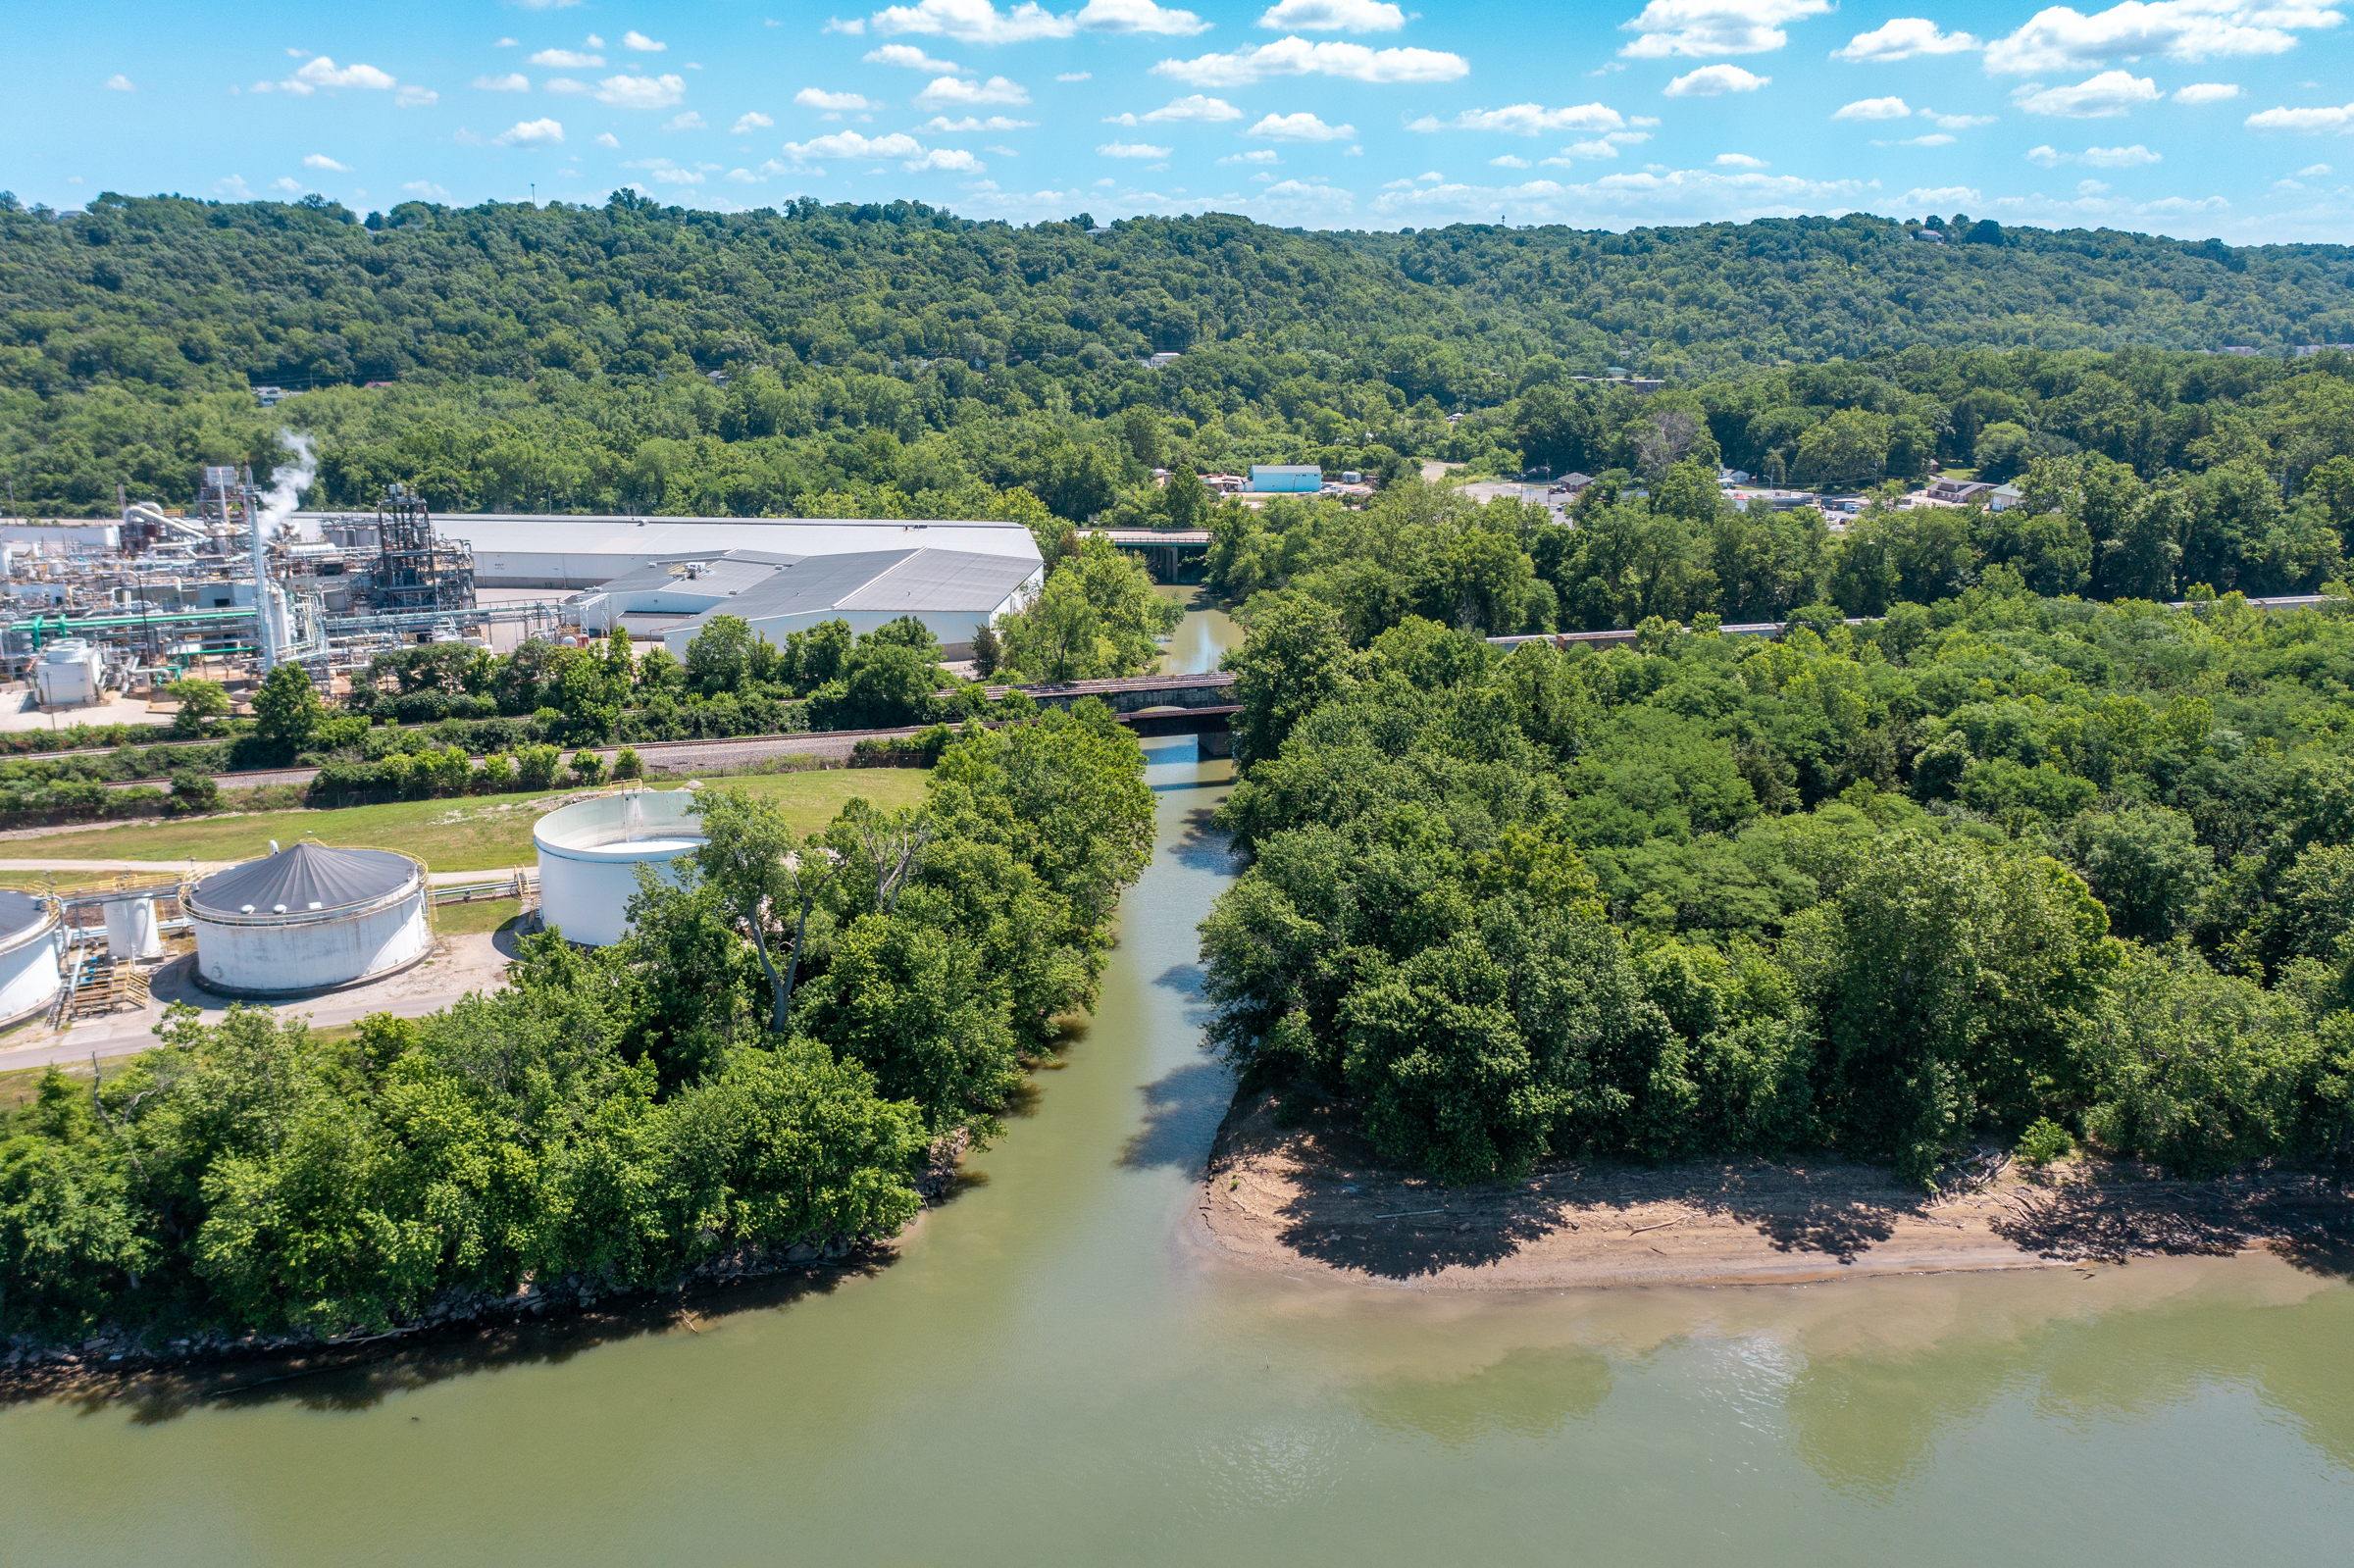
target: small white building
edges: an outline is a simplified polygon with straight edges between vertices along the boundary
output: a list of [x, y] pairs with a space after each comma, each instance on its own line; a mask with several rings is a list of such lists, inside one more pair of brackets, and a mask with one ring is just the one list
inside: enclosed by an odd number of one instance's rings
[[38, 704], [45, 707], [72, 706], [100, 702], [103, 698], [105, 670], [103, 653], [95, 644], [78, 638], [65, 638], [47, 645], [33, 670]]

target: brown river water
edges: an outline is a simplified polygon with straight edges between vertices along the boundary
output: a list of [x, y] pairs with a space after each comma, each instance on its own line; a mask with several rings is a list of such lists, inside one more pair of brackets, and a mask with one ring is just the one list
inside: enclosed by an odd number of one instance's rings
[[[1235, 869], [1204, 820], [1229, 777], [1183, 736], [1146, 742], [1160, 814], [1157, 858], [1129, 897], [1100, 1010], [953, 1200], [921, 1221], [891, 1264], [809, 1284], [768, 1284], [670, 1310], [404, 1350], [358, 1370], [230, 1389], [200, 1381], [140, 1396], [0, 1406], [0, 1563], [221, 1564], [1254, 1563], [2323, 1563], [2354, 1557], [2354, 1287], [2262, 1257], [1780, 1287], [1469, 1295], [1306, 1284], [1228, 1267], [1188, 1242], [1182, 1221], [1230, 1087], [1203, 1046], [1195, 927]], [[1204, 669], [1237, 634], [1222, 615], [1195, 610], [1175, 637], [1173, 668]]]

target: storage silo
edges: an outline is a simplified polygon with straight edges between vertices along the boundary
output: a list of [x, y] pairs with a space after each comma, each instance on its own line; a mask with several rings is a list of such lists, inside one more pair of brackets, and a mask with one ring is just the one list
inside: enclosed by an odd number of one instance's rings
[[43, 1012], [55, 1001], [62, 983], [60, 960], [64, 945], [64, 934], [56, 906], [49, 900], [20, 891], [0, 890], [0, 1028], [15, 1024]]
[[339, 987], [394, 974], [426, 958], [432, 947], [427, 876], [422, 862], [392, 851], [331, 847], [306, 839], [273, 854], [212, 874], [182, 897], [197, 937], [196, 982], [220, 994], [260, 998], [290, 996]]
[[572, 941], [599, 946], [616, 942], [629, 930], [625, 906], [637, 889], [636, 868], [643, 863], [666, 867], [689, 854], [705, 841], [690, 810], [695, 792], [686, 789], [659, 791], [642, 789], [605, 795], [566, 806], [539, 819], [535, 831], [542, 920]]

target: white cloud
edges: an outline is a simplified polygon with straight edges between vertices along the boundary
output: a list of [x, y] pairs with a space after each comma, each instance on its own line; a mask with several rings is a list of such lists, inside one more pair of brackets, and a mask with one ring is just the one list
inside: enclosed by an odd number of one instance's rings
[[1311, 43], [1296, 36], [1227, 54], [1207, 54], [1190, 61], [1164, 60], [1152, 67], [1153, 74], [1175, 77], [1196, 86], [1227, 87], [1248, 85], [1273, 76], [1316, 75], [1368, 82], [1434, 82], [1458, 79], [1469, 72], [1468, 63], [1457, 54], [1413, 48], [1373, 49], [1359, 44], [1337, 42]]
[[985, 146], [983, 150], [998, 156], [1007, 157], [1019, 157], [1018, 150], [1009, 146], [993, 144]]
[[1952, 185], [1948, 186], [1916, 188], [1907, 192], [1900, 200], [1900, 205], [1910, 208], [1933, 208], [1950, 203], [1965, 202], [1975, 205], [1983, 202], [1982, 192], [1972, 187]]
[[1392, 31], [1402, 28], [1407, 19], [1398, 6], [1378, 0], [1281, 0], [1260, 16], [1257, 25], [1263, 28], [1356, 32]]
[[306, 167], [328, 171], [349, 173], [349, 167], [322, 154], [313, 153], [305, 156], [302, 161]]
[[293, 73], [292, 77], [278, 84], [284, 90], [305, 94], [317, 88], [348, 88], [386, 90], [396, 86], [396, 77], [370, 65], [356, 64], [347, 68], [337, 68], [332, 58], [322, 55], [310, 60]]
[[665, 130], [676, 131], [710, 128], [697, 111], [688, 110], [674, 117], [661, 127]]
[[1532, 167], [1529, 160], [1510, 154], [1505, 154], [1488, 160], [1490, 166], [1517, 170], [1526, 169]]
[[1898, 18], [1890, 21], [1875, 30], [1855, 35], [1845, 47], [1832, 53], [1834, 59], [1862, 63], [1891, 63], [1920, 56], [1934, 56], [1970, 51], [1984, 47], [1979, 40], [1968, 32], [1942, 33], [1933, 22], [1919, 18]]
[[436, 199], [448, 197], [449, 193], [447, 189], [432, 181], [422, 179], [404, 182], [401, 188], [406, 192], [423, 199]]
[[944, 76], [936, 79], [915, 96], [916, 107], [930, 109], [952, 105], [986, 105], [991, 104], [1025, 105], [1031, 101], [1026, 89], [1003, 76], [992, 76], [986, 82]]
[[2070, 160], [2070, 155], [2061, 153], [2046, 143], [2033, 148], [2023, 155], [2025, 159], [2047, 169], [2056, 168]]
[[606, 63], [603, 55], [551, 47], [530, 56], [528, 63], [544, 68], [570, 70], [601, 67]]
[[[866, 25], [863, 19], [843, 19], [830, 17], [822, 27], [820, 32], [849, 35], [859, 35], [864, 33]], [[768, 25], [778, 25], [777, 22], [770, 20]]]
[[1672, 79], [1663, 91], [1670, 96], [1712, 96], [1759, 90], [1770, 83], [1771, 77], [1756, 75], [1742, 68], [1721, 64], [1703, 68]]
[[122, 92], [133, 92], [137, 90], [135, 84], [125, 75], [117, 74], [107, 79], [103, 85], [106, 89]]
[[1766, 52], [1783, 47], [1789, 41], [1780, 25], [1831, 12], [1831, 0], [1652, 0], [1639, 16], [1621, 25], [1621, 30], [1637, 32], [1637, 38], [1618, 52], [1624, 58], [1658, 59], [1675, 56], [1702, 57]]
[[1243, 133], [1249, 136], [1267, 139], [1298, 141], [1326, 141], [1352, 139], [1356, 135], [1356, 126], [1349, 125], [1329, 126], [1312, 113], [1300, 112], [1282, 116], [1269, 113]]
[[892, 132], [872, 139], [858, 132], [846, 130], [817, 137], [805, 143], [785, 142], [782, 150], [795, 163], [805, 163], [827, 158], [845, 159], [908, 158], [922, 156], [923, 150], [913, 137], [901, 132]]
[[216, 192], [239, 200], [250, 200], [253, 193], [242, 177], [233, 175], [216, 182]]
[[2134, 106], [2157, 101], [2164, 96], [2149, 77], [2135, 77], [2122, 69], [2101, 73], [2073, 86], [2045, 87], [2041, 82], [2028, 83], [2013, 91], [2012, 101], [2026, 113], [2067, 118], [2113, 118], [2127, 115]]
[[2175, 101], [2194, 106], [2198, 106], [2236, 99], [2242, 95], [2242, 90], [2237, 84], [2224, 83], [2195, 83], [2179, 88], [2173, 96]]
[[2296, 171], [2300, 177], [2317, 177], [2329, 176], [2333, 173], [2332, 166], [2325, 163], [2318, 163]]
[[1173, 149], [1140, 142], [1128, 143], [1114, 141], [1099, 145], [1095, 150], [1101, 156], [1123, 159], [1154, 159], [1168, 157]]
[[1619, 156], [1618, 147], [1612, 138], [1604, 138], [1576, 143], [1561, 148], [1559, 155], [1542, 161], [1548, 166], [1565, 167], [1579, 160], [1593, 161], [1614, 159]]
[[1084, 71], [1058, 74], [1054, 78], [1058, 82], [1072, 83], [1092, 79], [1092, 73]]
[[2170, 197], [2142, 204], [2135, 210], [2139, 213], [2171, 215], [2226, 211], [2230, 206], [2229, 200], [2219, 195], [2201, 199]]
[[493, 43], [492, 47], [496, 48], [519, 47], [519, 40], [511, 36], [502, 36]]
[[512, 73], [501, 76], [485, 75], [474, 79], [472, 86], [479, 90], [508, 92], [528, 92], [530, 88], [529, 78], [521, 73]]
[[961, 149], [932, 149], [921, 156], [903, 163], [902, 168], [909, 172], [941, 171], [966, 173], [980, 173], [987, 167], [969, 151]]
[[918, 47], [905, 44], [887, 44], [867, 52], [861, 59], [866, 63], [917, 70], [939, 75], [959, 73], [962, 68], [953, 62], [932, 58]]
[[271, 182], [272, 187], [291, 194], [301, 193], [305, 188], [303, 184], [289, 177], [282, 177]]
[[394, 104], [396, 108], [407, 109], [431, 107], [438, 103], [438, 95], [436, 91], [412, 84], [403, 84], [395, 93]]
[[545, 90], [553, 93], [564, 94], [577, 94], [586, 93], [590, 90], [588, 84], [574, 78], [559, 76], [548, 78], [543, 84]]
[[1737, 153], [1724, 153], [1716, 156], [1713, 162], [1715, 167], [1745, 170], [1759, 170], [1770, 167], [1767, 162], [1750, 155]]
[[1034, 127], [1037, 123], [1017, 120], [1002, 116], [992, 116], [985, 119], [969, 115], [953, 122], [943, 116], [938, 116], [916, 128], [929, 133], [951, 133], [981, 131], [998, 131]]
[[1920, 117], [1931, 121], [1943, 128], [1950, 130], [1966, 129], [1996, 123], [1997, 117], [1991, 116], [1942, 114], [1924, 106], [1919, 112]]
[[755, 127], [772, 127], [776, 122], [765, 114], [755, 111], [747, 111], [731, 126], [729, 134], [734, 135], [745, 134]]
[[549, 117], [532, 121], [519, 123], [493, 139], [499, 144], [532, 147], [559, 144], [565, 140], [561, 123]]
[[2023, 75], [2096, 66], [2115, 55], [2134, 59], [2156, 55], [2189, 63], [2209, 58], [2277, 54], [2297, 46], [2294, 29], [2331, 27], [2343, 20], [2342, 14], [2306, 0], [2126, 0], [2087, 17], [2065, 5], [2040, 10], [2015, 32], [1990, 44], [1984, 62], [1989, 72]]
[[1901, 97], [1889, 96], [1851, 102], [1834, 112], [1831, 119], [1845, 121], [1872, 121], [1909, 118], [1913, 112]]
[[1117, 34], [1146, 34], [1165, 36], [1190, 36], [1208, 30], [1211, 25], [1191, 11], [1160, 7], [1151, 0], [1091, 0], [1072, 19], [1080, 30]]
[[589, 49], [600, 50], [605, 47], [604, 40], [594, 32], [587, 35], [585, 40]]
[[2354, 131], [2354, 102], [2340, 107], [2295, 108], [2279, 107], [2250, 115], [2243, 123], [2247, 128], [2263, 130], [2282, 130], [2310, 133]]
[[1540, 177], [1502, 187], [1444, 182], [1423, 188], [1391, 191], [1374, 202], [1374, 212], [1385, 220], [1418, 225], [1459, 221], [1495, 222], [1498, 213], [1508, 211], [1512, 223], [1560, 223], [1576, 227], [1619, 228], [1669, 222], [1743, 221], [1758, 217], [1788, 217], [1855, 207], [1871, 195], [1859, 180], [1819, 181], [1762, 171], [1654, 169], [1606, 173], [1589, 181], [1572, 183]]
[[1550, 110], [1533, 102], [1493, 110], [1479, 109], [1462, 111], [1451, 122], [1442, 122], [1434, 117], [1424, 117], [1407, 125], [1410, 130], [1429, 132], [1449, 128], [1529, 135], [1558, 130], [1590, 131], [1619, 128], [1627, 123], [1618, 112], [1598, 102]]
[[653, 39], [634, 30], [625, 32], [622, 42], [625, 48], [635, 52], [660, 53], [667, 50], [667, 43]]
[[920, 0], [915, 6], [893, 6], [875, 14], [871, 20], [876, 31], [887, 35], [903, 34], [943, 35], [975, 44], [997, 44], [1072, 36], [1077, 25], [1069, 16], [1058, 17], [1030, 0], [999, 14], [990, 0]]
[[1252, 165], [1272, 165], [1280, 162], [1279, 156], [1273, 149], [1256, 149], [1216, 159], [1217, 165], [1224, 167]]
[[1179, 123], [1219, 123], [1243, 118], [1243, 111], [1220, 99], [1197, 93], [1187, 95], [1140, 116], [1131, 113], [1107, 118], [1104, 123], [1132, 126], [1143, 124]]
[[1919, 146], [1930, 147], [1950, 145], [1958, 139], [1950, 133], [1935, 132], [1913, 137], [1890, 140], [1873, 140], [1872, 146]]
[[594, 97], [610, 106], [636, 110], [654, 110], [668, 107], [680, 101], [684, 94], [684, 79], [677, 75], [665, 75], [657, 77], [619, 75], [600, 79]]
[[2100, 168], [2132, 168], [2153, 165], [2162, 161], [2163, 156], [2140, 144], [2128, 146], [2106, 148], [2089, 146], [2080, 156], [2080, 161], [2089, 166]]
[[799, 106], [833, 112], [866, 112], [886, 107], [882, 102], [867, 99], [856, 92], [832, 92], [810, 85], [795, 94], [793, 102]]
[[2096, 179], [2089, 178], [2078, 181], [2075, 192], [2080, 196], [2095, 196], [2104, 194], [2112, 188], [2107, 182]]
[[621, 145], [619, 139], [610, 132], [603, 132], [594, 138], [594, 145], [610, 149], [618, 149]]

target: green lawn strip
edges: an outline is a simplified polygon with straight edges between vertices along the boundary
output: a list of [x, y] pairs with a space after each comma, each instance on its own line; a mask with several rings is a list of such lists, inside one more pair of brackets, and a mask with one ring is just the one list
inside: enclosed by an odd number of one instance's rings
[[433, 926], [436, 935], [445, 936], [495, 932], [521, 915], [520, 900], [509, 899], [486, 899], [439, 904], [434, 907]]
[[[435, 871], [489, 871], [533, 862], [532, 825], [564, 794], [542, 792], [387, 803], [324, 811], [307, 810], [212, 819], [202, 817], [0, 843], [0, 858], [58, 860], [228, 861], [265, 855], [273, 838], [284, 844], [309, 835], [331, 845], [394, 849], [420, 857]], [[799, 831], [815, 832], [830, 822], [849, 799], [860, 796], [885, 809], [920, 800], [928, 771], [911, 769], [837, 769], [750, 775], [712, 781], [713, 784], [779, 799]], [[8, 885], [38, 885], [39, 874], [8, 873]], [[60, 886], [69, 876], [90, 876], [102, 885], [112, 875], [60, 873]]]

